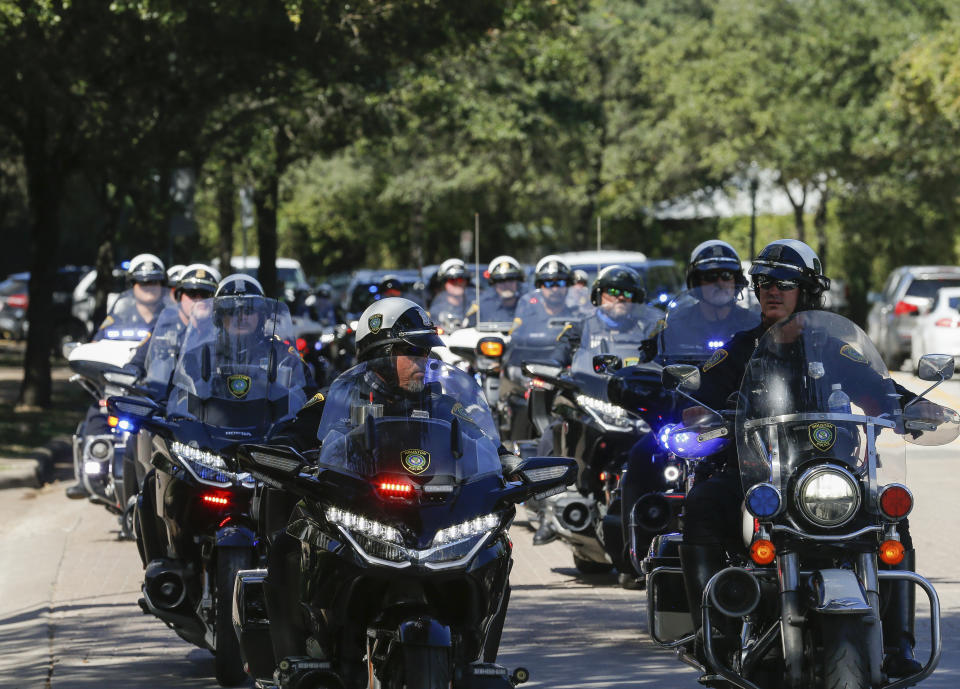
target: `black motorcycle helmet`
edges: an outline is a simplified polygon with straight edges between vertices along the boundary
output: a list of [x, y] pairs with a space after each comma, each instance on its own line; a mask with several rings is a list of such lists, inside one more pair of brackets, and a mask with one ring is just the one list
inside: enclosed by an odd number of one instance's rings
[[203, 264], [193, 264], [182, 269], [174, 294], [175, 299], [179, 301], [184, 291], [200, 291], [205, 293], [204, 298], [212, 298], [216, 292], [220, 281], [220, 274], [213, 268]]
[[437, 333], [437, 329], [424, 309], [412, 301], [404, 298], [388, 297], [373, 303], [365, 310], [358, 320], [356, 336], [358, 362], [390, 356], [395, 353], [398, 346], [413, 347], [427, 352], [434, 347], [444, 345]]
[[636, 271], [626, 266], [620, 265], [612, 265], [601, 270], [594, 282], [591, 291], [591, 303], [595, 306], [601, 306], [601, 295], [606, 289], [615, 288], [632, 292], [632, 303], [644, 303], [646, 295], [642, 279]]
[[[799, 282], [800, 294], [797, 305], [796, 311], [821, 309], [823, 292], [829, 289], [830, 281], [823, 273], [821, 262], [813, 250], [802, 241], [791, 239], [781, 239], [773, 242], [764, 247], [753, 262], [749, 271], [750, 276], [767, 276], [777, 280], [790, 280]], [[754, 277], [754, 289], [756, 290], [756, 278]]]
[[387, 293], [391, 291], [403, 294], [405, 290], [405, 286], [401, 278], [395, 275], [390, 274], [383, 277], [378, 286], [378, 293], [382, 299], [388, 297]]
[[692, 251], [686, 274], [686, 284], [689, 289], [697, 288], [701, 283], [699, 278], [704, 272], [719, 270], [728, 270], [734, 273], [735, 283], [738, 289], [742, 289], [748, 286], [748, 282], [744, 274], [739, 256], [729, 243], [719, 240], [708, 240], [700, 244]]
[[568, 286], [572, 285], [572, 273], [569, 267], [555, 256], [547, 256], [539, 261], [536, 267], [534, 279], [535, 287], [540, 288], [546, 280], [566, 280]]

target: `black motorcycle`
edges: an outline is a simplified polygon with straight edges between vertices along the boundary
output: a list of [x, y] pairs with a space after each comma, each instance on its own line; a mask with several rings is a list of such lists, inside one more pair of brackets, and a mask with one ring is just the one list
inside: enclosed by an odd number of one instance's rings
[[[899, 398], [879, 354], [864, 333], [843, 317], [823, 311], [806, 311], [776, 324], [762, 337], [746, 369], [733, 422], [720, 411], [702, 408], [713, 423], [676, 429], [677, 441], [689, 445], [735, 442], [745, 495], [744, 541], [746, 553], [727, 553], [727, 566], [705, 583], [701, 609], [704, 668], [691, 655], [694, 638], [677, 550], [682, 534], [666, 534], [655, 539], [647, 561], [650, 634], [659, 645], [679, 649], [680, 657], [717, 680], [745, 689], [768, 687], [903, 687], [918, 683], [936, 668], [941, 650], [938, 597], [931, 583], [906, 567], [897, 525], [912, 509], [914, 498], [904, 483], [904, 441], [933, 446], [952, 441], [960, 432], [960, 415], [918, 397], [900, 409]], [[931, 653], [920, 672], [896, 681], [883, 671], [885, 627], [898, 632], [912, 617], [916, 584], [930, 599]], [[927, 355], [920, 360], [919, 378], [939, 384], [952, 376], [954, 363], [951, 355]], [[699, 373], [695, 367], [679, 365], [665, 371], [688, 394], [695, 395]], [[892, 587], [908, 588], [896, 605], [892, 599]]]
[[233, 457], [239, 444], [262, 441], [273, 425], [292, 417], [305, 402], [303, 361], [283, 343], [290, 321], [286, 306], [271, 299], [228, 297], [197, 304], [184, 339], [166, 409], [149, 398], [116, 397], [109, 400], [110, 409], [118, 418], [152, 433], [151, 470], [146, 476], [137, 503], [134, 523], [140, 555], [145, 568], [142, 609], [164, 621], [183, 639], [214, 652], [216, 678], [222, 685], [235, 685], [246, 678], [230, 617], [233, 584], [237, 571], [258, 565], [262, 552], [250, 506], [256, 482], [249, 474], [235, 471]]
[[[320, 448], [303, 456], [291, 449], [273, 446], [245, 446], [239, 457], [241, 467], [276, 493], [293, 495], [298, 501], [284, 531], [294, 541], [292, 570], [259, 570], [241, 571], [237, 577], [234, 619], [246, 662], [258, 685], [293, 688], [472, 689], [512, 686], [528, 679], [522, 667], [511, 673], [495, 662], [508, 602], [512, 544], [507, 532], [516, 512], [514, 505], [534, 495], [560, 491], [573, 477], [573, 460], [562, 458], [530, 458], [503, 472], [498, 434], [488, 406], [474, 380], [463, 371], [433, 359], [421, 360], [425, 371], [423, 387], [386, 401], [375, 391], [391, 374], [392, 360], [386, 359], [366, 362], [343, 374], [329, 390], [316, 440]], [[270, 636], [296, 634], [305, 655], [273, 658]], [[274, 607], [274, 599], [290, 595], [294, 600], [286, 607]]]

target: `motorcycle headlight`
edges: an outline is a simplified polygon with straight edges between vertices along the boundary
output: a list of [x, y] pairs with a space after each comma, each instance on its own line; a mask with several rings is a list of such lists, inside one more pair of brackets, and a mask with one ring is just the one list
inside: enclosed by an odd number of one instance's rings
[[170, 444], [170, 449], [188, 468], [199, 481], [220, 486], [238, 483], [247, 486], [253, 486], [254, 482], [251, 476], [246, 472], [238, 474], [230, 471], [224, 459], [217, 454], [188, 445], [179, 441], [175, 441]]
[[833, 527], [840, 526], [850, 521], [860, 508], [861, 496], [857, 480], [848, 472], [838, 467], [817, 466], [807, 471], [799, 479], [797, 485], [797, 504], [804, 517], [814, 524], [825, 527]]
[[576, 395], [576, 402], [602, 426], [610, 430], [626, 431], [635, 429], [641, 432], [649, 432], [650, 428], [644, 420], [631, 417], [623, 408], [605, 401], [585, 395]]
[[96, 460], [101, 461], [106, 459], [109, 457], [112, 447], [111, 443], [104, 439], [97, 439], [90, 443], [88, 450], [91, 457]]

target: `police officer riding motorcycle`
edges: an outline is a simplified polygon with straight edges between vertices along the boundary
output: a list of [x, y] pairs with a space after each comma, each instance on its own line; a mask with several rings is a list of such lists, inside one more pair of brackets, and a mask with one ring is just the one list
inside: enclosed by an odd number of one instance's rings
[[517, 260], [510, 256], [504, 255], [495, 258], [490, 262], [487, 271], [489, 284], [493, 288], [481, 295], [479, 303], [471, 307], [467, 313], [467, 327], [474, 326], [480, 321], [494, 323], [509, 323], [513, 321], [516, 308], [520, 298], [525, 276], [522, 268]]
[[454, 330], [462, 326], [467, 316], [470, 305], [466, 292], [470, 279], [466, 266], [461, 259], [451, 258], [442, 263], [433, 279], [440, 287], [440, 291], [432, 300], [428, 309], [431, 318], [447, 332]]

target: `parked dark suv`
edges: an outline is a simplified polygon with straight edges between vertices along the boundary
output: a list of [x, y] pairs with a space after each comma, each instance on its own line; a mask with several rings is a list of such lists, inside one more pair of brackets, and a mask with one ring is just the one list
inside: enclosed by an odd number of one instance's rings
[[[59, 353], [62, 342], [83, 339], [86, 334], [82, 326], [71, 314], [73, 303], [73, 292], [83, 276], [90, 271], [89, 267], [66, 266], [58, 269], [54, 279], [52, 301], [53, 320], [56, 328], [55, 332], [54, 351]], [[29, 325], [27, 321], [27, 308], [29, 304], [29, 288], [30, 272], [11, 274], [7, 279], [0, 283], [0, 335], [15, 339], [25, 339], [29, 331]]]
[[901, 266], [893, 271], [886, 281], [882, 292], [869, 294], [868, 298], [872, 305], [867, 318], [867, 334], [876, 346], [891, 370], [899, 370], [911, 351], [911, 342], [914, 318], [932, 309], [938, 290], [943, 287], [960, 287], [960, 266]]

